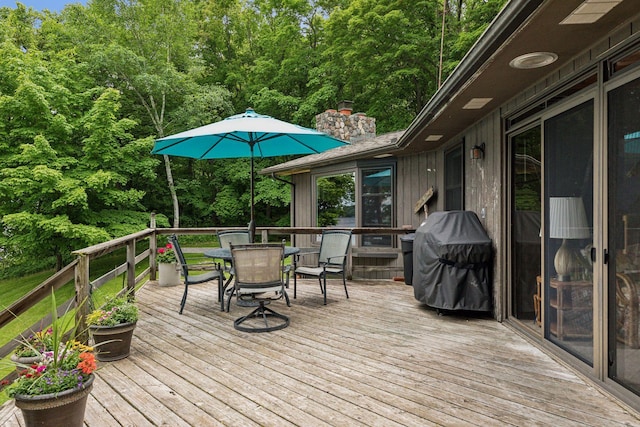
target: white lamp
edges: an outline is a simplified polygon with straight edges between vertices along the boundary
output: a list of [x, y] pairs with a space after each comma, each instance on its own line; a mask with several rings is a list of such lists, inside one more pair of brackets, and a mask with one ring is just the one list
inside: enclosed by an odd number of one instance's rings
[[590, 237], [590, 232], [586, 216], [584, 205], [580, 197], [551, 197], [549, 200], [549, 238], [563, 239], [562, 245], [558, 250], [554, 259], [554, 265], [559, 281], [567, 281], [571, 280], [571, 274], [577, 266], [576, 261], [577, 256], [574, 252], [567, 244], [567, 239], [585, 239]]

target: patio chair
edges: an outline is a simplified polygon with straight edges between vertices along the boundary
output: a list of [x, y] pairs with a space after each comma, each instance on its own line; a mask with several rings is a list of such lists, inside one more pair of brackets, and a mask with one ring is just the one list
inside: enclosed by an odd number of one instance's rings
[[[266, 302], [280, 299], [284, 297], [288, 307], [290, 302], [285, 289], [285, 282], [282, 274], [289, 271], [284, 268], [284, 246], [280, 244], [249, 244], [247, 245], [231, 245], [231, 249], [235, 274], [234, 290], [238, 301], [251, 302], [257, 302], [259, 306], [250, 313], [234, 320], [234, 329], [246, 332], [264, 332], [282, 329], [289, 325], [289, 318], [265, 306]], [[227, 311], [231, 300], [230, 294], [227, 305]]]
[[[217, 235], [221, 248], [230, 248], [231, 245], [238, 245], [249, 244], [251, 243], [250, 236], [250, 230], [226, 230], [224, 231], [219, 231]], [[223, 262], [224, 271], [231, 272], [232, 268], [232, 264], [229, 262]]]
[[[185, 258], [176, 235], [171, 235], [170, 239], [181, 267], [184, 279], [184, 292], [181, 302], [179, 314], [182, 314], [187, 298], [189, 286], [203, 283], [218, 279], [218, 301], [220, 302], [222, 312], [224, 309], [223, 286], [223, 275], [218, 265], [214, 264], [210, 264], [206, 266], [201, 265], [188, 265]], [[195, 270], [196, 268], [200, 270], [204, 268], [213, 269], [200, 274], [190, 274], [190, 269]]]
[[317, 277], [324, 297], [325, 306], [327, 302], [327, 275], [331, 274], [336, 275], [341, 274], [346, 297], [349, 298], [346, 282], [346, 264], [351, 241], [351, 230], [326, 230], [323, 231], [318, 260], [318, 264], [314, 266], [301, 266], [295, 268], [294, 281], [294, 300], [297, 295], [297, 275]]

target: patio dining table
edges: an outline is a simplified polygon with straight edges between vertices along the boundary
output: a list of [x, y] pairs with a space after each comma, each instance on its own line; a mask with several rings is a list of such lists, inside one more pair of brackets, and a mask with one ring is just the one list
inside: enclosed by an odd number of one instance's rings
[[[204, 251], [204, 256], [209, 257], [215, 259], [219, 259], [230, 262], [232, 261], [232, 257], [230, 248], [226, 247], [226, 248], [219, 247], [210, 249]], [[288, 246], [284, 246], [284, 257], [286, 258], [296, 254], [300, 252], [300, 249], [298, 247]]]

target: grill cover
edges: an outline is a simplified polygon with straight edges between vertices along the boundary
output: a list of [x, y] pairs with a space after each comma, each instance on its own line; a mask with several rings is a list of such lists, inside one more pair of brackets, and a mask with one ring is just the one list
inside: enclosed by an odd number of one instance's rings
[[413, 262], [414, 266], [413, 277], [414, 297], [432, 308], [452, 310], [491, 311], [492, 302], [490, 269], [492, 264], [492, 243], [475, 213], [470, 211], [449, 211], [430, 213], [425, 222], [416, 231], [413, 252]]

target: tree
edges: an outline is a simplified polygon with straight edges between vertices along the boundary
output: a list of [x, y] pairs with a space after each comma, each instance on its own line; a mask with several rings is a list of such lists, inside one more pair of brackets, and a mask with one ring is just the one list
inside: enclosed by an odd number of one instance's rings
[[[89, 5], [82, 21], [74, 20], [77, 29], [76, 36], [86, 38], [86, 32], [82, 31], [88, 26], [92, 26], [93, 39], [83, 40], [84, 56], [89, 63], [94, 76], [102, 85], [115, 87], [124, 93], [134, 110], [141, 108], [146, 116], [146, 122], [151, 124], [157, 138], [165, 136], [169, 127], [167, 116], [181, 105], [184, 93], [192, 93], [197, 89], [187, 72], [192, 64], [191, 46], [195, 43], [195, 30], [192, 3], [188, 1], [149, 0], [145, 1], [96, 0]], [[169, 157], [163, 156], [168, 186], [173, 206], [173, 227], [180, 227], [180, 209]]]
[[118, 119], [119, 93], [111, 88], [103, 91], [81, 118], [68, 120], [61, 112], [67, 110], [69, 105], [82, 105], [87, 93], [71, 93], [59, 85], [66, 77], [52, 72], [61, 70], [40, 60], [34, 52], [26, 55], [6, 44], [3, 53], [14, 57], [13, 66], [20, 66], [21, 73], [14, 75], [14, 94], [3, 93], [0, 104], [0, 115], [6, 119], [0, 131], [6, 150], [1, 158], [0, 185], [2, 224], [4, 231], [0, 245], [11, 260], [41, 259], [47, 255], [55, 255], [57, 269], [61, 267], [71, 251], [77, 248], [97, 243], [138, 230], [146, 224], [148, 218], [140, 201], [144, 193], [131, 185], [133, 175], [153, 179], [156, 160], [144, 155], [150, 150], [152, 140], [135, 140], [128, 131], [136, 124], [130, 120]]

